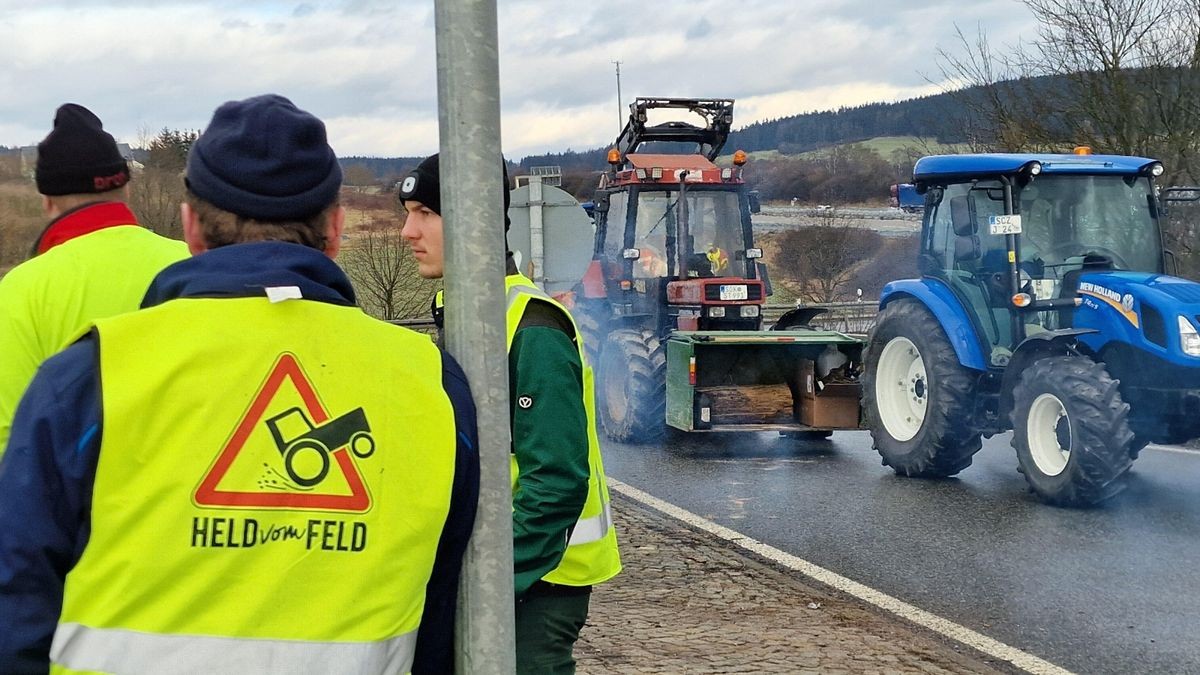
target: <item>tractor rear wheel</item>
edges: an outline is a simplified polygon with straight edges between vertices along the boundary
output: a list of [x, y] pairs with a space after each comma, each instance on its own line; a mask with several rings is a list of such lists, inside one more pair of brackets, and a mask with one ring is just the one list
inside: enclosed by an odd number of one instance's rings
[[974, 454], [981, 448], [981, 433], [974, 420], [977, 373], [962, 366], [940, 324], [928, 310], [915, 301], [899, 300], [888, 305], [880, 314], [868, 342], [862, 386], [862, 409], [876, 448], [885, 464], [899, 474], [914, 477], [936, 478], [954, 475], [970, 465]]
[[628, 443], [653, 443], [661, 441], [665, 433], [666, 377], [666, 362], [665, 347], [651, 330], [622, 329], [610, 332], [601, 353], [597, 388], [600, 392], [600, 420], [606, 434], [612, 440]]
[[589, 363], [594, 368], [598, 366], [600, 355], [605, 342], [604, 329], [599, 313], [599, 307], [583, 304], [579, 304], [577, 310], [572, 313], [584, 344]]
[[1118, 388], [1118, 381], [1113, 379], [1102, 365], [1084, 356], [1055, 356], [1041, 359], [1025, 370], [1014, 390], [1013, 445], [1017, 452], [1019, 467], [1033, 491], [1044, 501], [1055, 505], [1081, 507], [1092, 506], [1124, 490], [1124, 476], [1132, 464], [1136, 439], [1128, 424], [1130, 406], [1123, 401]]

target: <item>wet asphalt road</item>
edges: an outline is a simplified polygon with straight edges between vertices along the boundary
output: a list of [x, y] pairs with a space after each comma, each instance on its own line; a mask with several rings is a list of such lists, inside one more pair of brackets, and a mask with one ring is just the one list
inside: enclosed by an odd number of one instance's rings
[[953, 479], [930, 481], [902, 478], [882, 466], [866, 432], [838, 432], [828, 442], [801, 442], [769, 433], [710, 435], [701, 441], [670, 442], [665, 448], [605, 443], [605, 462], [608, 475], [723, 525], [1079, 673], [1200, 673], [1200, 504], [1200, 454], [1148, 448], [1134, 464], [1128, 490], [1096, 510], [1081, 511], [1042, 506], [1026, 490], [1007, 434], [986, 441], [972, 466]]

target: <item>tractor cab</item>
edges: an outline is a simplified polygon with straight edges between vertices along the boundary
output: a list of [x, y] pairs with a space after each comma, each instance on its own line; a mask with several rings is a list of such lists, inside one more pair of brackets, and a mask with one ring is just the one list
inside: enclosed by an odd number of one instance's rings
[[[968, 310], [977, 335], [982, 336], [989, 367], [1006, 366], [1014, 348], [1032, 334], [1072, 327], [1081, 281], [1089, 272], [1116, 271], [1163, 273], [1163, 254], [1153, 178], [1162, 165], [1147, 158], [1076, 155], [1014, 155], [929, 157], [918, 162], [915, 173], [926, 202], [922, 270], [925, 275], [943, 280]], [[967, 163], [982, 161], [989, 166], [973, 167]]]
[[[718, 167], [714, 161], [724, 144], [732, 119], [732, 100], [668, 99], [638, 99], [632, 104], [630, 120], [609, 156], [610, 169], [603, 174], [596, 195], [596, 237], [591, 286], [585, 286], [584, 297], [605, 300], [613, 309], [613, 318], [650, 317], [657, 330], [757, 330], [761, 325], [760, 307], [767, 293], [756, 261], [763, 253], [752, 245], [751, 199], [741, 175], [746, 153], [736, 152], [733, 167]], [[703, 126], [676, 121], [648, 127], [647, 111], [657, 108], [684, 108], [706, 120]], [[688, 155], [665, 152], [682, 144]], [[638, 151], [652, 143], [654, 152]]]

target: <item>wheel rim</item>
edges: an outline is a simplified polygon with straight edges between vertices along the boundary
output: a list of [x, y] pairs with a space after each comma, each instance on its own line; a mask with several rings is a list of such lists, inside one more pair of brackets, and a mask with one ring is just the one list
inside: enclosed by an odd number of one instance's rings
[[896, 337], [887, 343], [880, 356], [875, 386], [876, 400], [880, 418], [888, 434], [898, 441], [907, 441], [915, 437], [924, 422], [928, 401], [928, 379], [921, 354], [913, 342], [903, 337]]
[[1064, 471], [1070, 459], [1071, 445], [1070, 421], [1062, 401], [1053, 394], [1045, 393], [1036, 398], [1031, 406], [1026, 424], [1026, 435], [1031, 456], [1037, 469], [1046, 476], [1057, 476]]

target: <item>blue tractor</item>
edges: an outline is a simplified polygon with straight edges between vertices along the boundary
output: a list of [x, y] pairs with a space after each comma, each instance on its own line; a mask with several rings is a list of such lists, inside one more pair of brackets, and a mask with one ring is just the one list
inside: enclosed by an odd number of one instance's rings
[[1092, 506], [1120, 492], [1129, 466], [1148, 442], [1176, 443], [1200, 437], [1200, 284], [1164, 274], [1174, 256], [1163, 248], [1159, 219], [1164, 213], [1154, 179], [1163, 173], [1163, 164], [1148, 158], [1092, 155], [1082, 147], [1073, 154], [986, 154], [925, 157], [915, 164], [914, 183], [925, 198], [918, 279], [894, 281], [883, 289], [878, 319], [866, 347], [862, 394], [863, 415], [883, 462], [899, 474], [918, 477], [949, 477], [968, 467], [983, 438], [1012, 429], [1019, 466], [1033, 492], [1045, 502], [1067, 506]]

